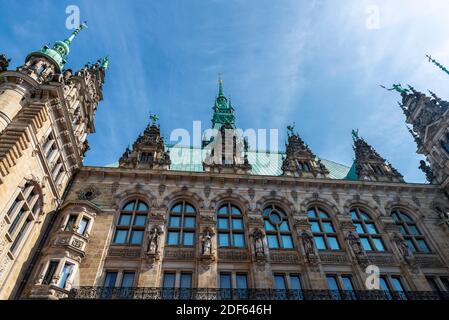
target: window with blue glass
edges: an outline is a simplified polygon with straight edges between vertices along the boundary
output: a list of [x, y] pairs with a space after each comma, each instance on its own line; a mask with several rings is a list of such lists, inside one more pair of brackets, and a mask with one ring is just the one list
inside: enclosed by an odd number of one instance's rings
[[410, 215], [399, 209], [395, 209], [392, 213], [392, 216], [395, 222], [399, 227], [400, 231], [410, 250], [414, 252], [421, 252], [426, 253], [430, 252], [430, 250], [425, 239], [425, 237], [418, 228], [415, 222]]
[[245, 247], [245, 242], [244, 225], [242, 213], [240, 209], [230, 203], [228, 203], [221, 206], [217, 211], [218, 245], [219, 243], [219, 247], [236, 247], [241, 248]]
[[357, 233], [358, 234], [362, 245], [365, 251], [385, 251], [385, 247], [383, 243], [382, 239], [374, 222], [372, 218], [364, 211], [359, 208], [354, 208], [350, 210], [351, 217]]
[[334, 226], [331, 218], [329, 214], [321, 208], [314, 206], [309, 208], [307, 212], [308, 218], [314, 238], [315, 244], [318, 250], [340, 250], [340, 246]]
[[73, 264], [65, 262], [64, 266], [61, 273], [61, 277], [59, 283], [59, 287], [63, 289], [65, 289], [73, 270], [74, 266]]
[[286, 249], [290, 249], [294, 247], [287, 215], [285, 213], [282, 209], [273, 204], [266, 207], [263, 211], [264, 224], [264, 228], [266, 232], [267, 241], [269, 249], [276, 249], [281, 248]]
[[193, 205], [185, 201], [183, 201], [176, 204], [171, 208], [169, 217], [167, 237], [167, 245], [172, 246], [181, 246], [190, 247], [194, 246], [195, 240], [196, 218], [196, 210]]
[[128, 202], [122, 207], [116, 226], [116, 229], [113, 240], [113, 243], [117, 245], [141, 245], [143, 241], [144, 233], [146, 225], [148, 212], [149, 208], [145, 202], [136, 199]]

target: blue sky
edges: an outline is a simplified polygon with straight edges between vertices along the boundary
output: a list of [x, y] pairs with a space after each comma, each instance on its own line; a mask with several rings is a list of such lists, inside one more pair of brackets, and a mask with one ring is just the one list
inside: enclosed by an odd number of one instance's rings
[[318, 156], [349, 165], [353, 159], [351, 129], [359, 128], [360, 134], [400, 171], [409, 182], [424, 182], [425, 178], [418, 168], [421, 157], [415, 154], [416, 146], [406, 128], [402, 111], [397, 107], [398, 95], [381, 89], [378, 84], [408, 83], [424, 92], [430, 89], [446, 100], [449, 77], [426, 61], [425, 54], [429, 53], [444, 64], [449, 65], [449, 31], [447, 19], [449, 1], [398, 0], [394, 1], [358, 0], [334, 1], [265, 0], [91, 1], [0, 0], [0, 51], [12, 58], [12, 68], [20, 65], [28, 53], [46, 44], [66, 37], [69, 32], [65, 27], [65, 8], [72, 3], [79, 6], [82, 20], [88, 20], [89, 27], [74, 41], [67, 66], [75, 70], [109, 53], [111, 61], [104, 90], [104, 98], [96, 115], [96, 133], [89, 137], [91, 148], [85, 161], [86, 165], [106, 165], [116, 161], [147, 124], [149, 111], [159, 114], [162, 131], [166, 137], [175, 128], [191, 129], [193, 120], [202, 120], [204, 130], [210, 125], [211, 109], [217, 90], [217, 73], [223, 73], [225, 94], [231, 96], [235, 109], [239, 128], [278, 128], [281, 134], [279, 144], [283, 147], [286, 134], [285, 127], [295, 120], [297, 130]]

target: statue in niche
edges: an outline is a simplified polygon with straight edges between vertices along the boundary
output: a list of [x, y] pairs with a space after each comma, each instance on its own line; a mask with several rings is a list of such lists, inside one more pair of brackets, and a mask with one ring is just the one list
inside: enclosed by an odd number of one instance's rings
[[264, 236], [263, 232], [259, 229], [256, 229], [253, 234], [254, 241], [254, 245], [255, 253], [257, 257], [263, 257], [265, 254], [264, 246], [263, 241]]
[[158, 226], [154, 226], [151, 230], [148, 235], [148, 244], [147, 253], [150, 254], [155, 254], [158, 252], [158, 248], [159, 238], [162, 232]]
[[364, 253], [363, 247], [361, 245], [360, 241], [356, 235], [351, 231], [349, 232], [348, 233], [346, 239], [348, 243], [355, 255], [360, 255]]
[[316, 254], [315, 253], [315, 250], [313, 236], [310, 230], [304, 230], [303, 232], [302, 230], [301, 236], [303, 240], [303, 244], [305, 252], [307, 256]]
[[202, 243], [202, 255], [207, 256], [211, 255], [212, 253], [212, 235], [210, 230], [208, 229], [206, 229], [203, 233], [201, 241]]

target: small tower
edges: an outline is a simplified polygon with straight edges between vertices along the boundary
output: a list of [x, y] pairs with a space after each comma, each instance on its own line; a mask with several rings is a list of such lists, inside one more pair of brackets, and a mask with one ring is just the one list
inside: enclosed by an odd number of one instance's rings
[[52, 47], [45, 45], [38, 51], [30, 53], [26, 58], [25, 64], [17, 69], [19, 71], [25, 73], [38, 82], [41, 83], [51, 79], [55, 75], [61, 74], [66, 62], [66, 58], [70, 52], [70, 45], [81, 30], [87, 28], [87, 23], [84, 22], [77, 28], [73, 32], [68, 38], [62, 41], [56, 41]]
[[247, 143], [243, 136], [236, 131], [234, 109], [229, 99], [223, 94], [223, 81], [219, 76], [219, 91], [213, 108], [212, 129], [217, 131], [216, 135], [207, 140], [203, 140], [203, 147], [208, 147], [209, 151], [203, 163], [203, 169], [207, 172], [223, 172], [230, 173], [249, 174], [252, 168], [248, 161], [247, 155], [248, 147]]
[[134, 143], [132, 149], [127, 148], [122, 156], [119, 160], [119, 168], [145, 169], [168, 170], [171, 164], [169, 152], [165, 150], [164, 140], [160, 133], [160, 125], [157, 124], [158, 116], [150, 114], [151, 123], [149, 123], [147, 127]]
[[294, 125], [287, 126], [288, 134], [288, 144], [286, 144], [286, 154], [283, 160], [282, 167], [283, 175], [288, 176], [318, 178], [325, 178], [329, 172], [321, 162], [300, 137], [299, 134], [294, 132]]
[[352, 133], [354, 145], [355, 159], [353, 166], [348, 175], [348, 179], [364, 180], [368, 181], [387, 182], [404, 182], [403, 176], [390, 164], [376, 152], [374, 148], [367, 143], [363, 138], [359, 137], [358, 130], [353, 130]]

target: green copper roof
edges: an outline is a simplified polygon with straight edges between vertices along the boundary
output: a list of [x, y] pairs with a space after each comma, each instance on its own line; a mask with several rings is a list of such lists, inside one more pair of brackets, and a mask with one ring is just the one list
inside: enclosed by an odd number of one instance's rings
[[73, 32], [68, 38], [62, 41], [56, 41], [53, 46], [54, 47], [44, 46], [39, 52], [34, 52], [29, 55], [26, 60], [33, 55], [43, 55], [52, 60], [59, 68], [61, 72], [66, 62], [65, 58], [66, 58], [70, 51], [70, 45], [74, 39], [79, 33], [82, 29], [87, 28], [87, 24], [84, 22], [77, 28]]
[[[173, 171], [196, 172], [203, 172], [202, 160], [204, 157], [206, 150], [198, 148], [183, 147], [177, 146], [166, 146], [170, 152], [171, 163], [170, 170]], [[282, 165], [283, 153], [265, 153], [252, 151], [248, 151], [248, 160], [252, 167], [252, 174], [256, 175], [277, 176], [282, 175]], [[323, 159], [320, 159], [323, 164], [329, 170], [329, 178], [334, 179], [346, 179], [347, 176], [350, 169], [349, 167], [335, 162]], [[118, 162], [114, 163], [105, 167], [118, 167]]]

